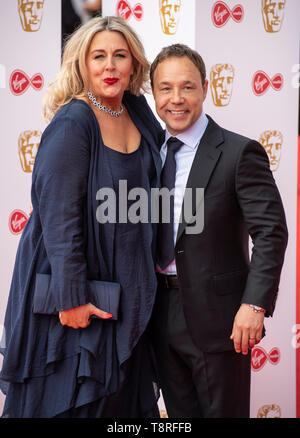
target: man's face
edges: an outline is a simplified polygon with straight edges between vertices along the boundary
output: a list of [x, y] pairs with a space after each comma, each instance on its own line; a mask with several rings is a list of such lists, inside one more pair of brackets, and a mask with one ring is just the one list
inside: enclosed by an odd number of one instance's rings
[[39, 30], [41, 22], [44, 4], [44, 0], [40, 1], [36, 0], [19, 0], [18, 4], [19, 13], [23, 29], [29, 32], [34, 32]]
[[177, 135], [185, 131], [193, 125], [199, 117], [202, 111], [203, 103], [206, 97], [207, 91], [207, 81], [202, 86], [201, 73], [195, 65], [187, 56], [183, 57], [171, 57], [159, 63], [154, 73], [153, 82], [153, 92], [155, 100], [157, 115], [164, 121], [169, 132], [173, 135]]
[[181, 0], [160, 0], [160, 14], [162, 29], [165, 34], [174, 35], [177, 30], [177, 26], [179, 18], [181, 4]]
[[212, 94], [215, 105], [220, 106], [225, 106], [229, 104], [232, 92], [233, 80], [233, 76], [234, 78], [233, 72], [229, 69], [222, 68], [218, 73], [213, 73], [213, 78], [211, 81]]
[[264, 24], [266, 32], [278, 32], [281, 28], [282, 23], [284, 15], [285, 1], [287, 0], [262, 0], [262, 11]]

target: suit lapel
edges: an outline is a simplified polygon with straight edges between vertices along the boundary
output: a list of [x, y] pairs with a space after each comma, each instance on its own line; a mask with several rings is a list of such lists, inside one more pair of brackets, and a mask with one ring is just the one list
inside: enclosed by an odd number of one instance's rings
[[[202, 188], [204, 189], [204, 193], [214, 169], [221, 154], [221, 150], [217, 147], [224, 142], [224, 139], [222, 130], [208, 115], [209, 122], [206, 130], [200, 142], [191, 168], [186, 187], [191, 189]], [[199, 199], [196, 206], [195, 191], [193, 191], [193, 206], [191, 214], [188, 217], [182, 206], [181, 217], [178, 229], [176, 242], [176, 244], [185, 230], [186, 227], [192, 220], [203, 199]]]

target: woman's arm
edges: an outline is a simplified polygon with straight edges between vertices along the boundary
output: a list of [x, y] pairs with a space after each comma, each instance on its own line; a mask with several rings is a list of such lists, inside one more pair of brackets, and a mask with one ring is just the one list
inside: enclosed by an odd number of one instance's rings
[[63, 118], [59, 118], [48, 126], [43, 136], [36, 159], [34, 174], [34, 183], [39, 205], [39, 211], [42, 227], [44, 243], [51, 267], [51, 287], [54, 292], [57, 310], [61, 312], [60, 317], [61, 323], [75, 328], [88, 326], [90, 314], [95, 314], [101, 318], [110, 316], [90, 304], [87, 294], [87, 269], [85, 253], [84, 230], [84, 209], [87, 193], [90, 158], [89, 138], [87, 130], [81, 127], [76, 121], [66, 116]]

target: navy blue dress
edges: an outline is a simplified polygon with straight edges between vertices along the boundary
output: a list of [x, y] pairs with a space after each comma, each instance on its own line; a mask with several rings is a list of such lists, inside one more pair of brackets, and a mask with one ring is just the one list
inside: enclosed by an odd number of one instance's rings
[[[32, 196], [33, 212], [22, 234], [17, 254], [5, 319], [5, 342], [1, 341], [1, 351], [4, 355], [1, 377], [2, 387], [7, 393], [3, 417], [138, 417], [157, 416], [155, 380], [151, 349], [146, 332], [155, 297], [156, 285], [154, 262], [156, 229], [150, 223], [100, 224], [95, 217], [98, 204], [96, 193], [102, 187], [118, 188], [120, 178], [126, 179], [129, 187], [142, 187], [148, 194], [152, 187], [158, 187], [161, 167], [159, 152], [161, 129], [143, 96], [136, 97], [127, 93], [122, 101], [142, 136], [140, 148], [132, 154], [122, 154], [106, 147], [103, 143], [98, 123], [93, 112], [85, 102], [74, 100], [60, 110], [44, 132], [36, 158], [32, 181]], [[119, 282], [122, 288], [119, 319], [115, 321], [95, 319], [87, 328], [75, 330], [60, 324], [57, 316], [32, 314], [32, 302], [36, 273], [51, 274], [51, 287], [56, 297], [57, 311], [88, 303], [87, 280], [93, 279]]]

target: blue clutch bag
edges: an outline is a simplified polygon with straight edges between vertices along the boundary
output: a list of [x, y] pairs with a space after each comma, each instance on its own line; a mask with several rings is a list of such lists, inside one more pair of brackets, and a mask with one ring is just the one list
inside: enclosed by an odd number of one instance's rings
[[[111, 319], [116, 320], [118, 319], [119, 305], [121, 289], [120, 283], [94, 280], [88, 280], [87, 282], [89, 290], [89, 302], [104, 311], [113, 315]], [[58, 312], [50, 285], [51, 275], [38, 273], [36, 276], [36, 280], [33, 301], [33, 313], [53, 315], [58, 315]]]

